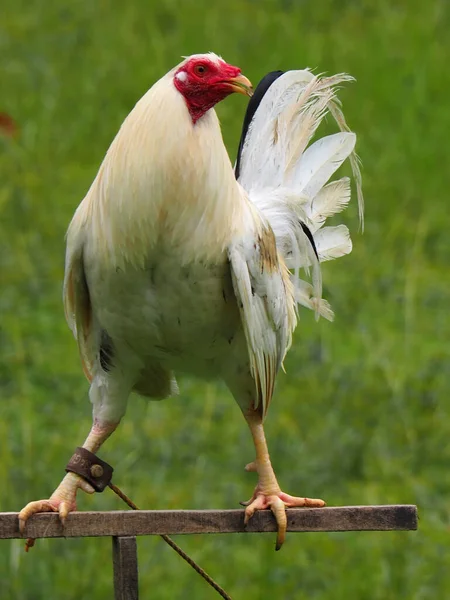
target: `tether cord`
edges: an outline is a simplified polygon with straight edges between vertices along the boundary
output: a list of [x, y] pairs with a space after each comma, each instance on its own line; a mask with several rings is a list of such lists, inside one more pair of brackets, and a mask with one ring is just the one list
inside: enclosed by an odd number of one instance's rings
[[[166, 534], [160, 534], [160, 537], [173, 549], [214, 589], [215, 589], [220, 596], [226, 600], [232, 600], [230, 596], [192, 559]], [[121, 491], [117, 486], [110, 482], [108, 485], [114, 493], [115, 492], [132, 510], [139, 510], [136, 504]]]

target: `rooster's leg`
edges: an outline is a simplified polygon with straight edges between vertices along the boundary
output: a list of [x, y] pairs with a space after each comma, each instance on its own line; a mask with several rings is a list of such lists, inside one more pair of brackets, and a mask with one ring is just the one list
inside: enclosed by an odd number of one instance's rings
[[291, 496], [281, 491], [271, 464], [263, 427], [261, 416], [253, 411], [244, 415], [250, 428], [252, 434], [256, 452], [256, 460], [246, 466], [246, 470], [258, 472], [258, 483], [252, 497], [249, 502], [245, 503], [245, 524], [257, 510], [270, 508], [274, 514], [278, 527], [278, 532], [276, 544], [276, 550], [280, 549], [285, 539], [287, 523], [287, 519], [285, 509], [292, 507], [323, 507], [326, 503], [322, 500]]
[[[76, 510], [76, 493], [79, 488], [88, 493], [94, 493], [94, 490], [82, 477], [69, 471], [49, 499], [34, 501], [27, 504], [19, 513], [19, 525], [21, 533], [23, 534], [26, 522], [33, 514], [40, 512], [58, 512], [60, 518], [63, 523], [68, 514], [72, 511]], [[96, 453], [105, 440], [111, 435], [118, 426], [118, 422], [112, 423], [101, 423], [95, 419], [92, 428], [82, 447], [93, 453]]]

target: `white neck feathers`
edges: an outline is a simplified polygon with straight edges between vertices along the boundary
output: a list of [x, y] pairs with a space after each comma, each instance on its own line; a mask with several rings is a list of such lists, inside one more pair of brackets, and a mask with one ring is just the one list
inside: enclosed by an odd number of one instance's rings
[[209, 111], [193, 126], [183, 98], [172, 83], [173, 74], [169, 73], [148, 91], [127, 117], [108, 151], [97, 176], [79, 209], [78, 218], [85, 216], [85, 224], [93, 229], [93, 239], [98, 243], [97, 254], [119, 266], [127, 262], [143, 267], [152, 248], [159, 245], [182, 249], [184, 260], [209, 259], [218, 260], [241, 222], [245, 203], [240, 186], [236, 183], [230, 161], [223, 143], [218, 120], [214, 110]]

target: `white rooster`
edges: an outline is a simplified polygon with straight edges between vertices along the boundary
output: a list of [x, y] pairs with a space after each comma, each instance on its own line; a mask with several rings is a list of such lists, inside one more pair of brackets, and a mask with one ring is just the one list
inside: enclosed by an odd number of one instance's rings
[[[78, 342], [83, 368], [91, 384], [90, 397], [93, 404], [93, 425], [83, 447], [94, 454], [117, 427], [124, 414], [132, 390], [154, 400], [177, 394], [176, 371], [204, 378], [222, 378], [239, 405], [253, 436], [257, 458], [246, 467], [258, 473], [258, 483], [245, 511], [246, 522], [257, 510], [271, 507], [278, 524], [277, 549], [281, 547], [286, 534], [286, 506], [322, 507], [323, 500], [291, 496], [281, 491], [270, 461], [263, 426], [278, 372], [296, 327], [298, 302], [331, 319], [331, 307], [322, 299], [319, 261], [337, 257], [352, 251], [347, 227], [321, 227], [327, 217], [345, 208], [351, 196], [348, 177], [328, 184], [328, 180], [348, 156], [352, 162], [362, 214], [359, 170], [354, 152], [355, 135], [349, 132], [334, 94], [335, 86], [352, 78], [342, 74], [327, 78], [313, 76], [308, 70], [271, 73], [262, 81], [248, 107], [235, 175], [224, 145], [214, 105], [234, 91], [251, 96], [251, 84], [237, 69], [212, 53], [190, 56], [154, 84], [129, 114], [109, 149], [92, 186], [76, 212], [68, 230], [64, 295], [66, 318]], [[19, 515], [22, 532], [29, 516], [40, 511], [58, 511], [62, 520], [75, 509], [77, 488], [92, 493], [94, 489], [76, 473], [69, 472], [49, 499], [29, 503]], [[308, 144], [326, 113], [331, 111], [342, 131]], [[311, 268], [312, 285], [299, 279], [299, 268]]]

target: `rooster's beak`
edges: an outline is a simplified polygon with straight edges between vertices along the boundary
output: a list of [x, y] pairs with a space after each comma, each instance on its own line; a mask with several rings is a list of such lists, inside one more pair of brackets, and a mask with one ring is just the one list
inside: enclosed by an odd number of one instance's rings
[[230, 86], [233, 92], [241, 93], [250, 97], [253, 95], [253, 88], [251, 83], [244, 75], [240, 75], [233, 78], [228, 79], [223, 82]]

